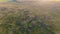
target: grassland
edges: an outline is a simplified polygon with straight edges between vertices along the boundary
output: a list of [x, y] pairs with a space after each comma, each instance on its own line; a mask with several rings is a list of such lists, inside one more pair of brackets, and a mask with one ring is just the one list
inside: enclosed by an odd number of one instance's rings
[[25, 3], [20, 3], [16, 4], [12, 3], [1, 3], [0, 6], [0, 34], [59, 34], [60, 30], [60, 7], [59, 3], [53, 3], [47, 4], [49, 3], [45, 4], [42, 4], [38, 5], [34, 3], [36, 2], [32, 2], [31, 4], [31, 2], [27, 4]]

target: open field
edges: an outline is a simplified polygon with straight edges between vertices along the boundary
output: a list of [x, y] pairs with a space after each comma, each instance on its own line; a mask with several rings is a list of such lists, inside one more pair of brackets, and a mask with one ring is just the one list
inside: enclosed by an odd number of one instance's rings
[[49, 3], [50, 2], [46, 3], [41, 4], [43, 3], [34, 2], [30, 1], [32, 2], [28, 2], [24, 1], [26, 2], [16, 3], [0, 3], [0, 34], [60, 34], [60, 2], [55, 2]]

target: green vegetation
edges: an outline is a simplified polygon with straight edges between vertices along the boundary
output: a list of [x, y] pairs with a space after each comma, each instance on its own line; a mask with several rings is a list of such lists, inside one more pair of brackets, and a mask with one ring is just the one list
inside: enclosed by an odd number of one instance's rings
[[[5, 14], [5, 16], [1, 18], [0, 19], [0, 23], [1, 21], [0, 26], [0, 34], [55, 34], [53, 30], [53, 27], [55, 26], [51, 25], [47, 25], [45, 22], [45, 15], [43, 18], [36, 15], [31, 16], [31, 15], [30, 11], [24, 10], [20, 10], [14, 13], [13, 11], [13, 13]], [[4, 9], [4, 11], [5, 11], [5, 10]]]

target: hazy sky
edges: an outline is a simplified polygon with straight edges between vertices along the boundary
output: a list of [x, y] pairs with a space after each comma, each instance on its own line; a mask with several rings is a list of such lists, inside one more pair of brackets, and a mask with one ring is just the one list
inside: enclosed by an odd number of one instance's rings
[[[20, 1], [60, 1], [60, 0], [17, 0]], [[0, 2], [6, 2], [11, 1], [13, 0], [0, 0]]]

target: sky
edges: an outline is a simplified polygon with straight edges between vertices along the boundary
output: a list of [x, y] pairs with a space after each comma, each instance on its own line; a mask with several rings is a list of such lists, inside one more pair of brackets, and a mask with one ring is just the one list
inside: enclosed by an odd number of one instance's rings
[[[30, 1], [60, 1], [60, 0], [27, 0]], [[0, 2], [7, 2], [12, 0], [0, 0]], [[20, 1], [26, 1], [24, 0], [17, 0]]]

